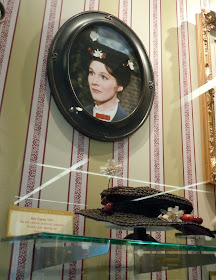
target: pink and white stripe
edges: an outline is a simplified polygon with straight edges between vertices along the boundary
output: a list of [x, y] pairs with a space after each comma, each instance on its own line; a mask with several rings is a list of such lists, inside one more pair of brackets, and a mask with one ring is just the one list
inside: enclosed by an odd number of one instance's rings
[[[176, 1], [177, 5], [178, 36], [179, 62], [180, 93], [180, 99], [188, 95], [192, 90], [191, 80], [190, 59], [189, 38], [188, 29], [187, 8], [187, 4], [186, 0], [179, 0], [181, 1]], [[188, 185], [193, 184], [197, 182], [196, 174], [195, 151], [194, 133], [193, 120], [193, 106], [192, 102], [186, 102], [183, 104], [181, 104], [181, 115], [182, 137], [183, 168], [184, 174], [184, 185]], [[197, 193], [186, 188], [185, 193], [185, 197], [189, 199], [193, 205], [194, 209], [194, 214], [198, 216], [198, 200]], [[199, 267], [188, 268], [188, 279], [198, 280], [201, 279], [201, 268]], [[193, 238], [187, 238], [187, 244], [193, 244], [195, 242]]]
[[[68, 194], [68, 202], [75, 204], [69, 204], [67, 211], [77, 211], [83, 208], [79, 204], [86, 205], [86, 195], [87, 177], [87, 173], [77, 172], [72, 172], [70, 175], [70, 182]], [[72, 143], [73, 143], [71, 159], [71, 166], [81, 161], [86, 159], [88, 162], [89, 154], [89, 138], [78, 132], [74, 130]], [[84, 218], [80, 215], [75, 215], [75, 235], [84, 235]], [[76, 169], [78, 170], [88, 172], [88, 163]]]
[[1, 111], [4, 94], [5, 87], [7, 76], [8, 69], [10, 61], [11, 51], [13, 43], [13, 40], [15, 32], [17, 19], [19, 12], [20, 0], [7, 0], [3, 2], [6, 10], [6, 16], [5, 20], [0, 26], [0, 113]]
[[[149, 32], [150, 36], [149, 45], [149, 52], [150, 60], [152, 64], [154, 75], [155, 85], [154, 102], [151, 111], [149, 120], [150, 122], [149, 126], [150, 134], [150, 182], [158, 184], [164, 184], [164, 150], [163, 127], [163, 101], [162, 78], [162, 63], [161, 48], [162, 50], [161, 41], [161, 1], [154, 0], [149, 2], [150, 12], [150, 28]], [[165, 242], [166, 238], [165, 232], [161, 231], [156, 232], [152, 232], [151, 234], [157, 241], [161, 242]], [[151, 279], [166, 279], [166, 272], [157, 272], [152, 274]], [[162, 191], [165, 188], [154, 184], [152, 187]]]
[[201, 9], [205, 9], [210, 10], [210, 5], [209, 0], [200, 0], [200, 3]]
[[132, 0], [120, 0], [119, 3], [119, 19], [120, 19], [126, 24], [131, 27], [132, 25]]
[[[155, 0], [149, 2], [150, 8], [150, 40], [149, 55], [153, 70], [155, 83], [154, 102], [150, 114], [150, 172], [150, 181], [154, 183], [163, 184], [164, 182], [164, 152], [163, 148], [164, 144], [163, 135], [163, 101], [162, 78], [162, 74], [161, 39], [161, 7], [160, 1]], [[162, 191], [164, 190], [164, 187], [158, 186], [154, 184], [152, 187]]]
[[[128, 162], [129, 150], [129, 142], [128, 138], [126, 138], [120, 141], [114, 142], [113, 147], [114, 145], [114, 149], [113, 154], [114, 159], [117, 163], [122, 165], [122, 171], [120, 177], [128, 178], [128, 168], [129, 160]], [[128, 180], [126, 179], [113, 179], [113, 185], [116, 186], [127, 186], [128, 184]]]
[[31, 279], [32, 267], [33, 249], [33, 242], [31, 241], [25, 241], [21, 242], [16, 242], [13, 246], [13, 257], [10, 269], [10, 273], [8, 279], [12, 280], [19, 279]]
[[[82, 208], [80, 204], [86, 205], [87, 185], [87, 174], [83, 173], [75, 172], [70, 173], [70, 178], [68, 194], [68, 202], [73, 204], [69, 204], [67, 211], [77, 211]], [[86, 137], [80, 133], [73, 129], [72, 151], [71, 158], [71, 166], [82, 160], [89, 158], [89, 146], [90, 140]], [[64, 280], [71, 279], [75, 280], [82, 279], [83, 261], [75, 261], [71, 263], [64, 265], [63, 278]], [[75, 234], [81, 236], [85, 234], [85, 219], [80, 215], [75, 215], [75, 225], [74, 223], [75, 230]], [[84, 4], [84, 11], [98, 10], [99, 4], [99, 0], [86, 0]], [[84, 165], [77, 169], [83, 171], [88, 171], [88, 164]]]
[[[50, 96], [50, 90], [48, 84], [46, 73], [46, 62], [49, 48], [51, 41], [58, 29], [59, 25], [62, 1], [54, 0], [47, 0], [45, 9], [43, 26], [41, 35], [35, 80], [33, 92], [31, 109], [29, 121], [28, 132], [26, 143], [25, 154], [19, 195], [22, 196], [40, 186], [41, 182], [41, 167], [37, 167], [37, 163], [43, 163], [44, 153], [46, 141], [46, 135], [49, 112]], [[14, 276], [19, 277], [19, 279], [29, 279], [29, 271], [31, 271], [31, 262], [32, 258], [33, 242], [21, 242], [19, 247], [15, 250], [13, 250], [13, 254], [11, 266], [16, 269], [14, 272]], [[38, 207], [37, 202], [33, 202], [31, 199], [20, 203], [20, 205], [28, 207]], [[39, 198], [39, 193], [36, 193], [33, 198]], [[15, 279], [14, 277], [9, 279]]]
[[85, 11], [97, 11], [99, 9], [99, 5], [100, 1], [98, 0], [85, 0]]
[[[110, 279], [120, 280], [127, 279], [127, 252], [125, 246], [116, 245], [112, 245], [110, 249]], [[128, 166], [129, 144], [129, 140], [127, 139], [123, 139], [123, 140], [116, 142], [114, 142], [114, 153], [113, 157], [114, 159], [117, 163], [122, 165], [122, 171], [120, 176], [126, 178], [128, 177]], [[116, 230], [112, 229], [111, 231], [110, 229], [110, 238], [121, 239], [122, 239], [127, 235], [127, 231], [123, 230]], [[113, 179], [113, 186], [127, 186], [128, 183], [127, 180], [119, 179]]]
[[[113, 244], [110, 249], [110, 279], [120, 280], [127, 279], [127, 253], [126, 248], [117, 245], [113, 246]], [[127, 138], [117, 142], [114, 142], [114, 146], [113, 157], [116, 162], [123, 165], [121, 176], [122, 177], [128, 178], [129, 150], [129, 139]], [[132, 18], [132, 0], [119, 0], [119, 18], [125, 23], [131, 26]], [[127, 235], [127, 231], [117, 230], [110, 230], [110, 237], [113, 238], [122, 239]], [[127, 186], [129, 181], [120, 179], [113, 179], [113, 186]]]
[[[70, 203], [66, 211], [77, 211], [83, 209], [83, 205], [86, 205], [87, 185], [87, 173], [72, 172], [70, 175], [70, 178], [68, 194], [68, 202]], [[73, 133], [72, 149], [71, 160], [71, 166], [72, 166], [80, 161], [84, 160], [89, 158], [89, 139], [82, 134], [74, 130]], [[82, 261], [75, 261], [71, 263], [64, 265], [64, 279], [82, 279]], [[80, 236], [84, 235], [85, 231], [85, 222], [84, 217], [80, 215], [75, 215], [75, 225], [74, 223], [75, 231], [75, 235], [80, 235]], [[88, 172], [88, 162], [82, 166], [80, 166], [77, 170]]]

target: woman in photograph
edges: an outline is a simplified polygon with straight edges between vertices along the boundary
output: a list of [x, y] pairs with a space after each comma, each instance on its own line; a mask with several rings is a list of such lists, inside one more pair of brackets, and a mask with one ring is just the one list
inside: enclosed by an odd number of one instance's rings
[[121, 106], [118, 98], [118, 94], [122, 92], [126, 88], [130, 82], [131, 73], [134, 69], [133, 63], [129, 59], [128, 55], [124, 53], [97, 42], [99, 35], [94, 30], [90, 34], [92, 41], [91, 46], [88, 47], [89, 63], [89, 68], [88, 81], [90, 92], [95, 103], [90, 105], [85, 108], [85, 109], [96, 118], [106, 121], [118, 121], [123, 119], [128, 116], [127, 112]]

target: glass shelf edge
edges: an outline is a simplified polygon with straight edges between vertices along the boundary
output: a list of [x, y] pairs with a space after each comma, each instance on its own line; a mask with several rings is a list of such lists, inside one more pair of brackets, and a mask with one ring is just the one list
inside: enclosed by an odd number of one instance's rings
[[146, 249], [159, 250], [170, 250], [193, 251], [199, 251], [212, 252], [216, 252], [216, 246], [211, 246], [189, 245], [169, 243], [162, 243], [142, 241], [137, 240], [123, 239], [102, 238], [100, 237], [92, 237], [73, 235], [69, 235], [49, 233], [41, 232], [43, 233], [38, 233], [34, 234], [26, 235], [11, 237], [7, 237], [0, 239], [0, 242], [8, 242], [13, 243], [18, 241], [39, 240], [44, 240], [51, 239], [60, 241], [71, 242], [87, 242], [103, 244], [107, 244], [108, 241], [112, 245], [128, 245], [142, 247]]

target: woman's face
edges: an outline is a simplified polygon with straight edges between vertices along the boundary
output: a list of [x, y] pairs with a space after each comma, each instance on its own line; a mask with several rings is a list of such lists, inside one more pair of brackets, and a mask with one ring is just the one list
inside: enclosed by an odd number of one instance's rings
[[93, 60], [90, 64], [89, 68], [89, 72], [88, 79], [90, 91], [92, 95], [92, 97], [98, 106], [100, 106], [100, 109], [105, 110], [112, 108], [116, 105], [117, 101], [117, 94], [118, 92], [123, 90], [123, 87], [118, 85], [116, 80], [107, 70], [104, 64], [100, 62], [96, 61]]

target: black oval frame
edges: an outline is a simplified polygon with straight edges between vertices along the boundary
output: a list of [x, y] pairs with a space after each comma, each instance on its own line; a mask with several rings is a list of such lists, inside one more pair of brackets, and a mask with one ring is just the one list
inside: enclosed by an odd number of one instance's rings
[[3, 3], [0, 2], [0, 24], [3, 23], [6, 17], [6, 11], [4, 6]]
[[[144, 47], [137, 35], [125, 24], [120, 20], [112, 15], [102, 12], [93, 12], [91, 11], [78, 14], [64, 23], [55, 36], [51, 44], [48, 56], [47, 67], [48, 78], [52, 94], [58, 108], [66, 120], [78, 131], [91, 138], [102, 141], [116, 141], [129, 136], [137, 130], [144, 122], [149, 114], [153, 102], [154, 94], [154, 81], [152, 68]], [[142, 82], [141, 97], [137, 107], [129, 116], [119, 121], [111, 122], [102, 121], [90, 115], [81, 105], [77, 98], [76, 94], [71, 86], [68, 71], [68, 54], [70, 50], [71, 44], [84, 27], [95, 24], [99, 24], [106, 25], [116, 30], [117, 30], [132, 42], [139, 59], [138, 59]]]

